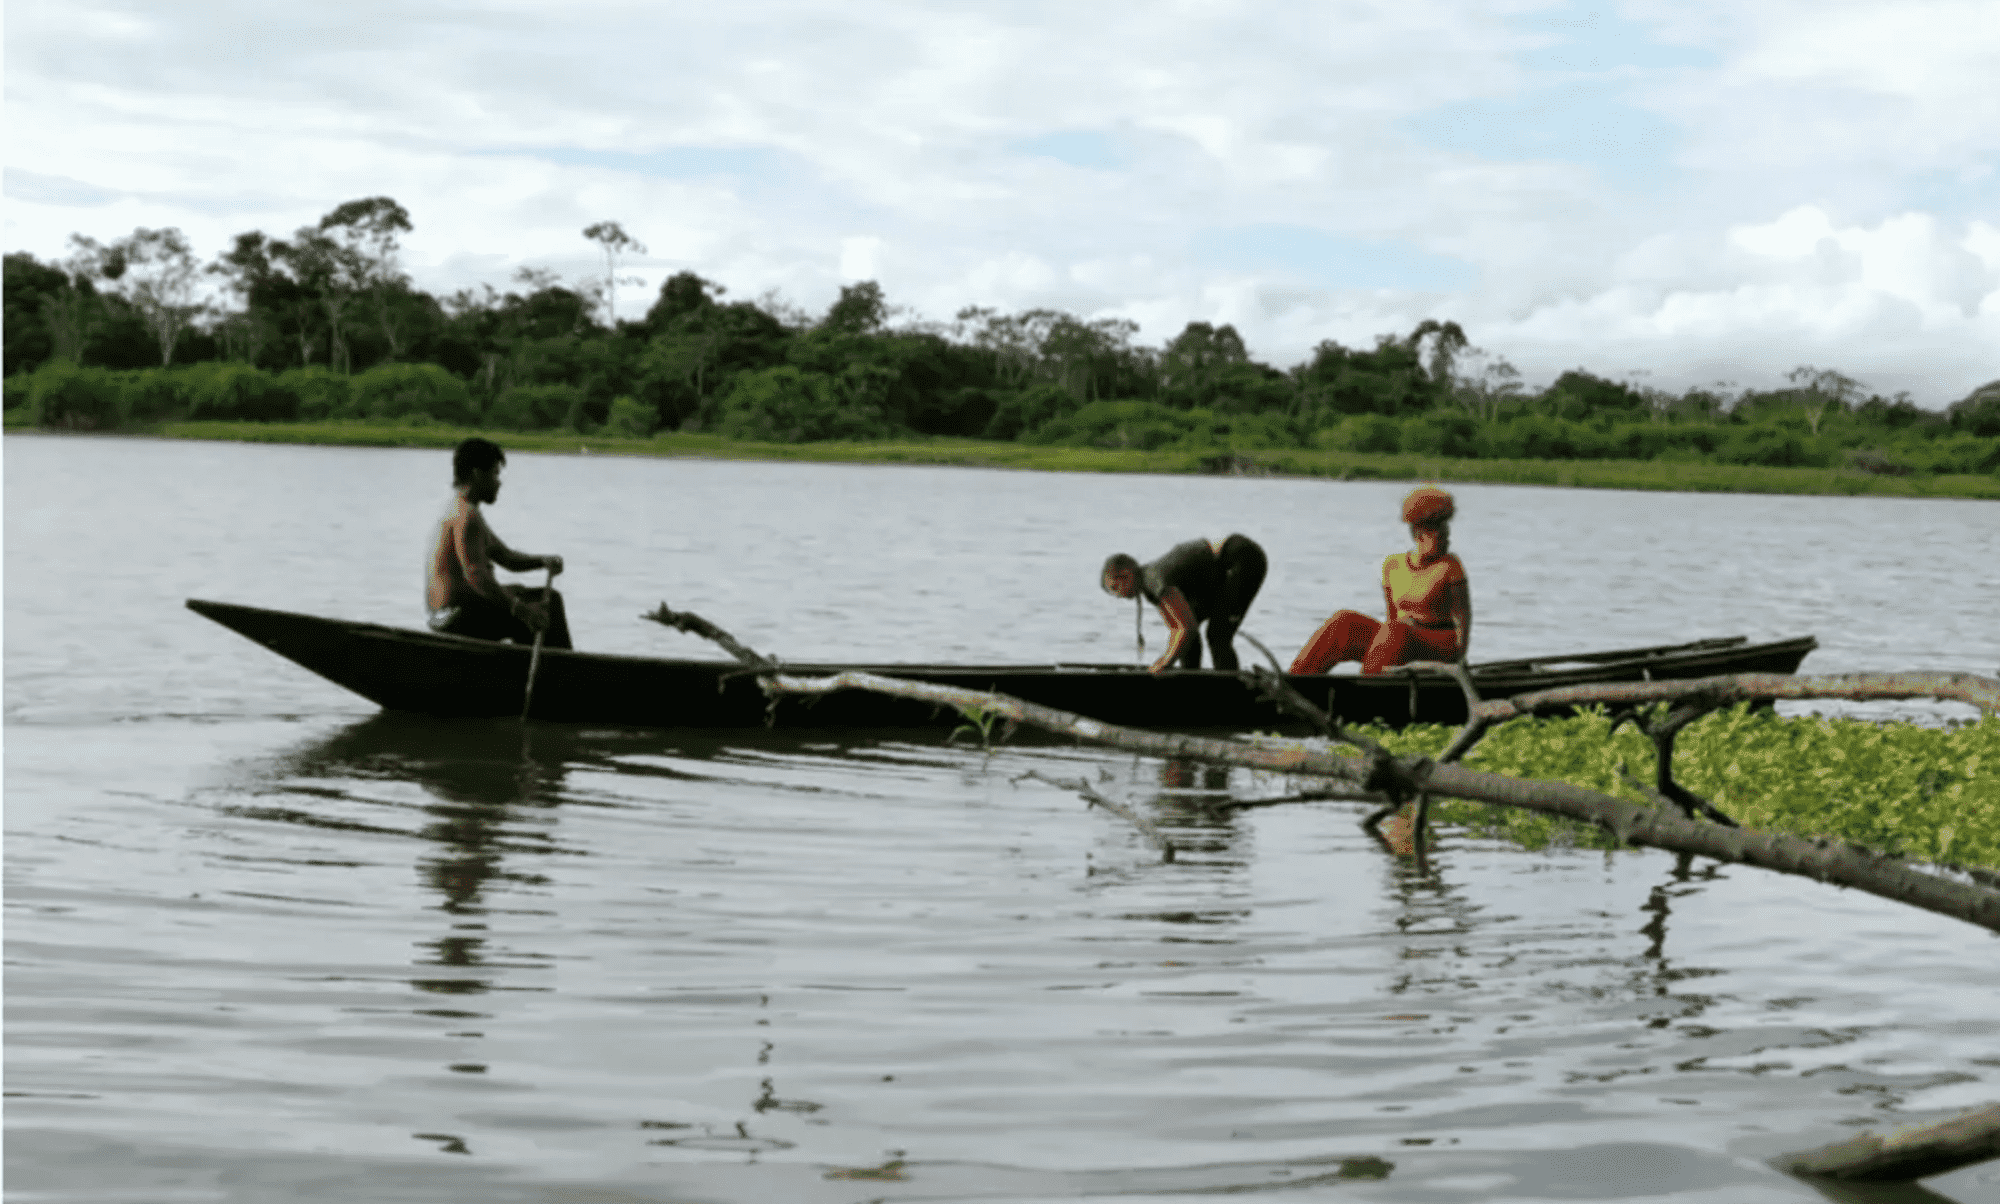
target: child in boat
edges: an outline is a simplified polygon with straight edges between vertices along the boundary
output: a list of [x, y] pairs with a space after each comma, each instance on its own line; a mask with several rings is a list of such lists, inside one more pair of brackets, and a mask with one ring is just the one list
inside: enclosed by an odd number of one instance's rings
[[1215, 668], [1235, 671], [1240, 665], [1232, 641], [1265, 577], [1268, 562], [1261, 547], [1246, 536], [1234, 533], [1219, 543], [1202, 538], [1181, 543], [1153, 562], [1142, 565], [1125, 553], [1112, 554], [1104, 563], [1099, 583], [1105, 591], [1123, 599], [1141, 596], [1158, 606], [1170, 632], [1167, 648], [1149, 669], [1157, 674], [1178, 661], [1183, 668], [1201, 668], [1202, 639], [1195, 629], [1206, 622], [1206, 641]]
[[1391, 555], [1384, 561], [1382, 579], [1387, 615], [1382, 623], [1353, 610], [1341, 610], [1330, 617], [1301, 649], [1290, 668], [1292, 674], [1318, 674], [1345, 660], [1360, 660], [1363, 674], [1379, 674], [1389, 667], [1418, 660], [1464, 661], [1473, 620], [1468, 578], [1461, 560], [1449, 552], [1449, 522], [1456, 510], [1451, 494], [1435, 487], [1423, 485], [1405, 498], [1401, 512], [1416, 545], [1415, 550]]

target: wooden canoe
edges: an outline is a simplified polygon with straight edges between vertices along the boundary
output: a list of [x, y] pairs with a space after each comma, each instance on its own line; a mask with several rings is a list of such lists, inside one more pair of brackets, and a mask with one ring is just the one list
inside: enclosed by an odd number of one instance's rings
[[[772, 703], [739, 665], [731, 661], [654, 658], [544, 649], [534, 690], [531, 717], [544, 721], [642, 728], [877, 728], [951, 726], [962, 721], [954, 711], [861, 691]], [[528, 647], [190, 598], [186, 606], [386, 709], [434, 715], [495, 717], [520, 714], [530, 655]], [[1062, 663], [1041, 665], [787, 664], [789, 674], [819, 675], [852, 669], [1010, 695], [1111, 723], [1141, 727], [1289, 731], [1299, 729], [1232, 672], [1180, 669], [1156, 676], [1130, 665]], [[1679, 644], [1473, 665], [1471, 673], [1482, 698], [1497, 698], [1560, 685], [1654, 679], [1682, 679], [1743, 672], [1791, 673], [1817, 644], [1811, 636], [1754, 645], [1741, 636]], [[1345, 674], [1289, 677], [1297, 691], [1347, 722], [1461, 723], [1467, 713], [1461, 688], [1445, 674], [1396, 672], [1369, 678]]]

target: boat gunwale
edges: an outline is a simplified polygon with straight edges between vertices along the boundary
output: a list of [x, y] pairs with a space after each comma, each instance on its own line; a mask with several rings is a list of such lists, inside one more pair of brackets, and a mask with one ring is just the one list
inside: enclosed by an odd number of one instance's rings
[[[1808, 635], [1752, 644], [1747, 636], [1715, 637], [1680, 644], [1536, 658], [1519, 658], [1467, 666], [1475, 686], [1508, 687], [1524, 681], [1558, 684], [1571, 679], [1668, 665], [1683, 666], [1709, 658], [1726, 661], [1808, 645], [1807, 653], [1817, 646], [1816, 637]], [[780, 661], [781, 672], [823, 677], [843, 672], [866, 672], [889, 676], [1017, 676], [1059, 674], [1083, 676], [1125, 676], [1146, 672], [1145, 665], [1089, 662], [1013, 663], [988, 665], [909, 662], [840, 663]], [[221, 623], [209, 610], [250, 612], [333, 627], [361, 639], [420, 645], [481, 656], [530, 657], [528, 646], [374, 623], [190, 598], [186, 607]], [[543, 648], [543, 657], [642, 666], [680, 666], [707, 671], [744, 670], [744, 663], [726, 659], [667, 657], [625, 653]], [[1437, 669], [1393, 669], [1378, 675], [1343, 674], [1293, 675], [1335, 679], [1352, 685], [1407, 688], [1414, 682], [1432, 686], [1454, 681], [1453, 675]], [[1161, 676], [1235, 676], [1235, 670], [1205, 669], [1171, 669]], [[1564, 669], [1538, 669], [1532, 665], [1570, 665]]]

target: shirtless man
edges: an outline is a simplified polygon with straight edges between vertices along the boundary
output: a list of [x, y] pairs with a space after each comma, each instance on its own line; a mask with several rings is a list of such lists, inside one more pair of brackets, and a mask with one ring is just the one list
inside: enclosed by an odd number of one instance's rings
[[440, 523], [427, 567], [426, 604], [432, 631], [496, 641], [531, 642], [539, 631], [547, 648], [572, 648], [561, 594], [517, 585], [501, 585], [494, 576], [493, 565], [520, 573], [543, 567], [558, 575], [564, 567], [560, 556], [520, 553], [508, 548], [486, 524], [480, 506], [497, 500], [505, 457], [503, 449], [486, 439], [474, 437], [461, 441], [453, 451], [454, 501]]

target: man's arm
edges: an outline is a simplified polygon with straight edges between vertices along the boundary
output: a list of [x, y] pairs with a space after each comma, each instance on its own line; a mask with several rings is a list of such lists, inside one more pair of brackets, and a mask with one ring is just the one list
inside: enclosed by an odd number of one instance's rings
[[484, 533], [488, 554], [492, 562], [513, 572], [525, 572], [540, 568], [548, 568], [559, 574], [563, 570], [560, 556], [529, 554], [512, 550], [486, 525], [482, 516], [479, 521]]
[[485, 524], [481, 515], [475, 511], [453, 526], [452, 536], [468, 587], [538, 632], [548, 625], [548, 614], [544, 606], [516, 591], [510, 592], [499, 584], [493, 573], [492, 562], [495, 546], [507, 559], [502, 562], [505, 567], [521, 566], [518, 571], [552, 561], [551, 568], [560, 571], [560, 558], [528, 557], [505, 548]]
[[1170, 632], [1166, 648], [1162, 655], [1150, 668], [1150, 672], [1159, 673], [1176, 662], [1187, 640], [1192, 636], [1196, 623], [1195, 616], [1185, 598], [1177, 588], [1169, 587], [1161, 594], [1159, 608]]

